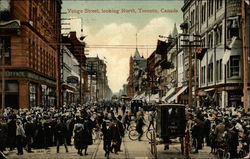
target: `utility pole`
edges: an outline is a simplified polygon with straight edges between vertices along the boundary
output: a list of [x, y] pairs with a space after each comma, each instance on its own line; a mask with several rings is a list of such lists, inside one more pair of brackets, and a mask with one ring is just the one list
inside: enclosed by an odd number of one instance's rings
[[79, 67], [80, 75], [80, 86], [79, 90], [80, 88], [79, 92], [80, 96], [79, 95], [80, 101], [80, 105], [82, 105], [82, 63], [80, 59], [80, 69]]
[[243, 62], [243, 107], [245, 112], [249, 111], [248, 110], [248, 59], [246, 47], [246, 21], [245, 4], [245, 0], [242, 0], [241, 6], [242, 22], [242, 46]]
[[[193, 105], [193, 89], [192, 91], [193, 83], [193, 65], [192, 60], [193, 56], [192, 49], [194, 47], [200, 47], [200, 35], [196, 35], [192, 34], [193, 35], [187, 34], [180, 34], [180, 36], [185, 37], [187, 37], [183, 39], [185, 40], [180, 40], [183, 42], [187, 44], [188, 45], [180, 45], [180, 47], [187, 48], [188, 48], [188, 63], [189, 67], [188, 78], [188, 90], [189, 88], [188, 95], [188, 107], [192, 107]], [[197, 102], [196, 97], [196, 91], [197, 87], [196, 74], [197, 70], [196, 69], [197, 59], [196, 52], [194, 57], [195, 59], [194, 74], [195, 84], [194, 88], [195, 104], [195, 106]], [[187, 38], [188, 36], [188, 40]], [[198, 41], [197, 39], [198, 37]]]
[[191, 42], [189, 38], [189, 57], [188, 55], [189, 60], [188, 65], [189, 63], [189, 70], [188, 74], [189, 72], [188, 85], [189, 90], [188, 93], [189, 91], [188, 100], [188, 104], [189, 108], [192, 107], [193, 102], [192, 95], [192, 53]]
[[92, 81], [93, 67], [93, 63], [91, 63], [90, 68], [90, 102], [92, 102]]
[[5, 66], [4, 68], [5, 62], [5, 42], [3, 39], [2, 44], [2, 100], [1, 104], [2, 108], [2, 113], [4, 112], [5, 106]]
[[194, 61], [194, 106], [197, 107], [197, 95], [196, 97], [197, 93], [197, 55], [195, 52], [194, 56], [195, 60]]

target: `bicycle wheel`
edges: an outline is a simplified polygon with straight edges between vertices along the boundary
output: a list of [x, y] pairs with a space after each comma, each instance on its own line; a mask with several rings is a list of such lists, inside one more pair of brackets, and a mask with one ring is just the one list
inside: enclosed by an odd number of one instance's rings
[[224, 158], [222, 159], [230, 159], [230, 153], [228, 151], [224, 156]]
[[218, 148], [216, 152], [216, 155], [217, 159], [223, 159], [224, 150], [220, 148]]
[[92, 138], [93, 142], [95, 142], [97, 137], [97, 135], [95, 131], [93, 129], [92, 134]]
[[137, 131], [135, 129], [131, 129], [133, 130], [130, 130], [128, 135], [129, 139], [133, 141], [137, 140], [139, 135]]
[[151, 140], [151, 134], [153, 133], [154, 129], [150, 129], [148, 130], [147, 128], [146, 132], [146, 136], [148, 140]]
[[134, 125], [130, 125], [128, 129], [128, 131], [130, 131], [136, 129], [136, 126]]

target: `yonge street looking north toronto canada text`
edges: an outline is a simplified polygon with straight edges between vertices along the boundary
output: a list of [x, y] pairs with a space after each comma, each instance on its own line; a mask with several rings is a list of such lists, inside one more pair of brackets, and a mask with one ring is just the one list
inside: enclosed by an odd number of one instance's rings
[[237, 159], [250, 158], [250, 93], [249, 89], [250, 69], [250, 0], [244, 0], [0, 0], [0, 159], [109, 159]]

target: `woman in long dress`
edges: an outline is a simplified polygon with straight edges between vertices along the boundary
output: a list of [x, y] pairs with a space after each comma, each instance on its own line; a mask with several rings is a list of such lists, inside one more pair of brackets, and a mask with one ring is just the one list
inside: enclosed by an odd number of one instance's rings
[[85, 147], [85, 145], [83, 141], [84, 139], [84, 126], [81, 122], [79, 118], [78, 117], [74, 126], [73, 133], [74, 131], [74, 143], [75, 147], [78, 151], [78, 154], [81, 156], [83, 156], [82, 151]]

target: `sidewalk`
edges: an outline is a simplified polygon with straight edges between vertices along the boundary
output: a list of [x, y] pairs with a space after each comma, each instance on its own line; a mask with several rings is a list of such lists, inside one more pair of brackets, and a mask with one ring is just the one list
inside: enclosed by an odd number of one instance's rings
[[66, 154], [64, 146], [60, 146], [60, 151], [58, 154], [56, 151], [56, 146], [51, 147], [47, 150], [43, 149], [32, 149], [33, 153], [27, 153], [24, 149], [24, 155], [18, 155], [16, 154], [17, 150], [16, 149], [8, 153], [8, 155], [6, 155], [8, 159], [81, 159], [83, 158], [88, 159], [92, 159], [95, 152], [97, 145], [98, 147], [98, 142], [93, 143], [95, 144], [89, 146], [87, 151], [88, 155], [86, 156], [79, 156], [77, 153], [77, 151], [74, 146], [68, 146], [68, 147], [69, 152], [67, 153]]

